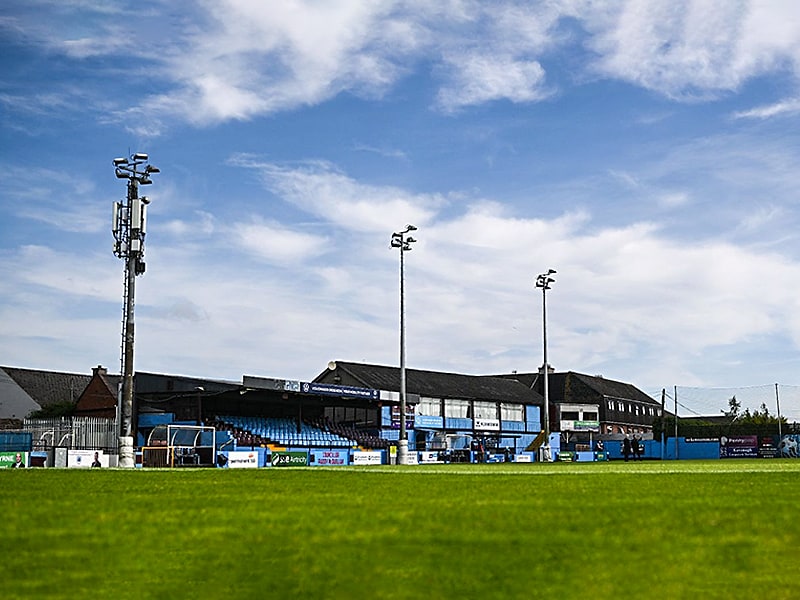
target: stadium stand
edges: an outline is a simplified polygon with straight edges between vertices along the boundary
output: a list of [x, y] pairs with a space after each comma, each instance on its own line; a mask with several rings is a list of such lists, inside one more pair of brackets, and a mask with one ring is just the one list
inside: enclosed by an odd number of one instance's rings
[[257, 446], [275, 444], [275, 445], [290, 446], [344, 448], [351, 447], [359, 443], [357, 438], [345, 435], [345, 431], [337, 432], [305, 422], [298, 423], [294, 419], [284, 418], [236, 416], [232, 415], [217, 416], [217, 428], [228, 430], [235, 437], [237, 446]]

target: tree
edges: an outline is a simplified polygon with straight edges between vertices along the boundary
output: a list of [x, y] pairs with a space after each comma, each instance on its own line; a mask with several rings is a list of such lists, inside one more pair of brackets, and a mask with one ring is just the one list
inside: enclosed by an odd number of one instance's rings
[[76, 403], [67, 401], [64, 401], [51, 404], [31, 413], [28, 418], [36, 418], [40, 419], [45, 418], [54, 418], [72, 416], [76, 409]]
[[729, 406], [729, 411], [725, 412], [726, 416], [730, 417], [732, 421], [736, 419], [740, 416], [741, 404], [736, 398], [735, 394], [728, 402]]

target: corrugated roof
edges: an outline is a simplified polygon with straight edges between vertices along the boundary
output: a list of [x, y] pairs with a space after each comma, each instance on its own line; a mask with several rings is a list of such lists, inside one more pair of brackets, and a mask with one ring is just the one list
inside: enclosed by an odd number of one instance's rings
[[[542, 396], [516, 380], [489, 376], [480, 376], [412, 369], [406, 368], [406, 388], [408, 393], [426, 397], [465, 399], [477, 399], [507, 402], [538, 404], [542, 402]], [[336, 369], [341, 369], [359, 381], [364, 387], [389, 391], [400, 391], [400, 367], [336, 361]], [[317, 379], [318, 380], [327, 373], [323, 372]]]
[[[645, 403], [660, 405], [657, 401], [631, 384], [613, 380], [598, 376], [593, 376], [570, 371], [552, 373], [548, 374], [549, 394], [550, 400], [556, 402], [564, 402], [564, 396], [567, 381], [574, 378], [582, 383], [599, 395], [614, 398], [633, 400]], [[538, 389], [542, 388], [543, 382], [542, 377], [537, 373], [525, 373], [523, 374], [504, 374], [499, 377], [516, 379], [524, 384], [534, 386]]]

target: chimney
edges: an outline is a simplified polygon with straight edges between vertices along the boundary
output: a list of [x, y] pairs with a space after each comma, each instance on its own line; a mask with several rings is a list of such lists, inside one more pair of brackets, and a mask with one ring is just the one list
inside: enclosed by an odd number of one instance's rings
[[107, 375], [107, 369], [101, 365], [98, 365], [98, 366], [92, 369], [93, 375], [94, 376], [98, 376], [98, 375], [102, 376]]

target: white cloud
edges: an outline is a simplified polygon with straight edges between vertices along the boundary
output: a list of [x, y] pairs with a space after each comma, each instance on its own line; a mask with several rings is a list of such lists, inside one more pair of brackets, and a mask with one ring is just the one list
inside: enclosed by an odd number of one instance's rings
[[287, 201], [322, 220], [347, 230], [367, 232], [384, 232], [388, 223], [396, 223], [398, 228], [409, 222], [419, 226], [427, 223], [438, 210], [446, 204], [446, 199], [436, 194], [414, 194], [398, 188], [372, 186], [360, 183], [337, 171], [332, 165], [322, 162], [308, 162], [296, 167], [282, 166], [262, 161], [253, 156], [239, 155], [231, 159], [231, 164], [257, 170], [266, 187]]
[[445, 110], [452, 111], [463, 107], [500, 99], [507, 99], [513, 102], [530, 102], [543, 99], [549, 95], [544, 85], [545, 73], [539, 62], [518, 60], [507, 56], [488, 56], [483, 54], [457, 55], [445, 58], [451, 73], [450, 81], [439, 93], [439, 102]]
[[[704, 369], [694, 364], [712, 350], [771, 336], [790, 336], [800, 346], [800, 300], [792, 292], [800, 287], [800, 265], [782, 256], [720, 241], [677, 241], [649, 222], [634, 222], [623, 226], [603, 225], [588, 211], [565, 213], [556, 218], [528, 218], [496, 203], [477, 200], [454, 212], [404, 189], [367, 185], [324, 165], [284, 168], [239, 158], [240, 164], [266, 171], [265, 185], [303, 211], [326, 232], [324, 237], [307, 234], [300, 227], [256, 219], [204, 231], [160, 230], [160, 243], [148, 248], [148, 271], [137, 285], [137, 369], [156, 370], [169, 363], [173, 372], [234, 378], [246, 373], [308, 378], [333, 358], [395, 364], [397, 357], [397, 253], [389, 250], [386, 211], [396, 211], [394, 219], [403, 225], [402, 210], [421, 216], [418, 242], [406, 262], [409, 366], [482, 373], [534, 369], [540, 361], [540, 295], [534, 287], [534, 275], [551, 266], [559, 271], [549, 297], [552, 363], [558, 367], [608, 372], [615, 365], [625, 364], [627, 373], [648, 373], [648, 377], [694, 383]], [[111, 257], [87, 257], [33, 246], [12, 259], [2, 261], [0, 351], [8, 357], [18, 345], [27, 357], [35, 346], [29, 338], [47, 332], [20, 322], [53, 322], [51, 336], [77, 335], [75, 325], [53, 315], [92, 301], [104, 309], [92, 309], [94, 349], [80, 347], [91, 363], [113, 364], [118, 343], [121, 265]], [[376, 200], [381, 220], [361, 201], [365, 195]], [[234, 242], [247, 252], [230, 254], [216, 251]], [[654, 369], [662, 353], [673, 355], [670, 364]], [[222, 217], [211, 212], [204, 218], [219, 223]]]
[[744, 0], [725, 2], [709, 2], [702, 0], [683, 0], [671, 2], [629, 0], [624, 3], [611, 3], [594, 7], [584, 22], [592, 35], [586, 44], [598, 54], [594, 67], [602, 75], [623, 79], [674, 98], [703, 98], [735, 90], [752, 77], [781, 68], [797, 69], [800, 56], [800, 6], [793, 2], [777, 3], [748, 2]]
[[[791, 1], [767, 3], [743, 0], [712, 2], [701, 0], [598, 2], [571, 0], [541, 3], [455, 1], [435, 4], [410, 0], [375, 2], [344, 0], [322, 3], [306, 1], [264, 4], [228, 0], [202, 3], [166, 22], [153, 10], [134, 13], [149, 26], [131, 29], [124, 16], [99, 5], [73, 5], [43, 18], [44, 25], [22, 15], [6, 27], [76, 61], [102, 56], [129, 57], [137, 75], [154, 83], [152, 92], [132, 105], [111, 108], [106, 98], [96, 100], [101, 121], [120, 121], [141, 137], [160, 135], [175, 117], [199, 126], [253, 117], [320, 103], [345, 91], [369, 98], [380, 97], [405, 76], [422, 67], [429, 69], [440, 89], [431, 98], [446, 112], [504, 99], [517, 103], [535, 103], [556, 93], [558, 84], [548, 81], [546, 63], [556, 49], [568, 49], [580, 57], [571, 61], [568, 79], [579, 82], [591, 76], [623, 80], [673, 98], [706, 99], [738, 89], [751, 78], [780, 70], [796, 72], [800, 63], [800, 5]], [[77, 90], [40, 94], [39, 110], [48, 110], [48, 103], [85, 102]], [[76, 27], [77, 20], [90, 20], [94, 28]], [[761, 117], [757, 108], [740, 116]], [[23, 109], [9, 92], [5, 100]]]
[[249, 223], [239, 223], [232, 227], [232, 240], [243, 249], [262, 259], [278, 264], [294, 264], [320, 255], [325, 252], [326, 240], [321, 237], [314, 236], [290, 230], [276, 223], [265, 223], [256, 221]]
[[734, 112], [733, 117], [739, 119], [767, 119], [779, 116], [789, 116], [797, 114], [800, 110], [800, 100], [796, 99], [792, 99], [743, 111]]

